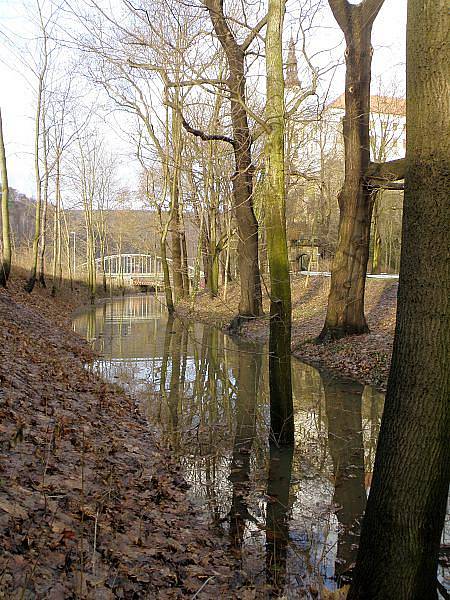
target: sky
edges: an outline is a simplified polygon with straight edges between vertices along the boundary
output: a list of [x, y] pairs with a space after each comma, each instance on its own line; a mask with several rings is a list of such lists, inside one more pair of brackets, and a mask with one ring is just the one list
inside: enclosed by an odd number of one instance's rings
[[[33, 196], [35, 190], [33, 164], [34, 106], [35, 99], [34, 92], [28, 82], [34, 82], [33, 76], [22, 63], [19, 57], [14, 56], [5, 42], [5, 36], [20, 43], [34, 34], [28, 17], [30, 3], [26, 0], [0, 0], [0, 101], [7, 158], [9, 185], [28, 195]], [[402, 95], [404, 89], [406, 14], [407, 0], [386, 0], [373, 26], [372, 42], [374, 49], [372, 77], [372, 93], [377, 93], [381, 81], [386, 90], [392, 89], [392, 81], [396, 87], [396, 95]], [[123, 133], [113, 134], [117, 122], [110, 122], [106, 128], [110, 146], [119, 154], [119, 177], [123, 186], [133, 188], [137, 183], [137, 164], [131, 160], [131, 149], [124, 140]], [[317, 30], [316, 47], [330, 47], [330, 37], [337, 38], [340, 33], [329, 8], [325, 8], [323, 28]], [[343, 91], [343, 69], [340, 70], [333, 87], [337, 95]], [[341, 45], [339, 53], [344, 49]]]

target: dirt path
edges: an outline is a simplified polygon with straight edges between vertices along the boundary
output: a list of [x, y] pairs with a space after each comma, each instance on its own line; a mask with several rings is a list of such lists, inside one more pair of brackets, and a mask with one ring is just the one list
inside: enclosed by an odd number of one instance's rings
[[[397, 280], [385, 280], [369, 279], [367, 283], [365, 309], [371, 332], [365, 335], [349, 337], [345, 339], [316, 345], [313, 340], [320, 332], [324, 321], [329, 287], [329, 278], [317, 277], [293, 276], [292, 283], [293, 325], [292, 338], [292, 351], [294, 356], [313, 365], [375, 387], [383, 391], [386, 389], [391, 357], [395, 323], [396, 297], [398, 284]], [[183, 302], [177, 308], [177, 313], [185, 319], [201, 321], [225, 330], [233, 317], [237, 314], [238, 290], [235, 284], [230, 286], [226, 302], [223, 298], [211, 299], [205, 291], [198, 295], [194, 304]], [[240, 334], [243, 338], [264, 341], [268, 339], [268, 318], [264, 317], [245, 324], [241, 329]], [[267, 294], [264, 299], [264, 308], [266, 315], [269, 310]]]
[[52, 300], [46, 291], [38, 290], [30, 297], [21, 292], [22, 280], [15, 278], [8, 291], [0, 292], [0, 598], [43, 598], [47, 600], [69, 598], [193, 598], [215, 598], [254, 597], [254, 592], [241, 586], [243, 575], [228, 555], [224, 540], [213, 533], [187, 500], [185, 483], [176, 464], [158, 446], [155, 437], [133, 403], [119, 388], [105, 383], [86, 369], [83, 361], [92, 357], [89, 348], [70, 329], [68, 318], [74, 303], [66, 298]]

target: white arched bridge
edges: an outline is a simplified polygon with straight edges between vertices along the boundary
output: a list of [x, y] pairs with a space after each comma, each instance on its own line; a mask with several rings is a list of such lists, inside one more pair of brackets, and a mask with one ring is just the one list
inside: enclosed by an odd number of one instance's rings
[[[162, 261], [161, 257], [150, 254], [115, 254], [96, 259], [96, 267], [98, 272], [103, 273], [103, 271], [108, 278], [122, 282], [127, 285], [155, 287], [161, 287], [164, 283], [164, 278]], [[192, 281], [195, 271], [194, 267], [188, 265], [188, 276]], [[198, 273], [201, 279], [204, 275], [203, 272]], [[168, 259], [168, 263], [172, 263], [172, 259]]]

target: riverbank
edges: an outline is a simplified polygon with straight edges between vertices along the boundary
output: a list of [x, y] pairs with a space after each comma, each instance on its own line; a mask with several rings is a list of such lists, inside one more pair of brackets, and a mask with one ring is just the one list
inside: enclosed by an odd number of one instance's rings
[[179, 467], [158, 444], [155, 436], [133, 402], [119, 387], [106, 383], [84, 367], [93, 356], [89, 346], [71, 330], [70, 316], [74, 308], [85, 300], [83, 289], [52, 298], [49, 291], [37, 288], [30, 296], [23, 291], [24, 275], [15, 273], [7, 290], [0, 290], [0, 524], [0, 598], [137, 598], [255, 598], [255, 590], [242, 585], [244, 577], [228, 554], [224, 539], [215, 535], [189, 501]]
[[[396, 301], [398, 281], [386, 279], [371, 279], [367, 280], [365, 309], [371, 333], [316, 345], [314, 339], [320, 332], [324, 322], [330, 281], [328, 277], [298, 275], [292, 278], [292, 303], [293, 309], [292, 352], [295, 357], [317, 367], [374, 387], [385, 392], [389, 372], [395, 325]], [[237, 311], [239, 292], [237, 285], [233, 283], [228, 290], [226, 302], [222, 297], [211, 299], [207, 292], [200, 292], [193, 305], [188, 301], [180, 302], [176, 311], [182, 318], [206, 323], [226, 330]], [[248, 340], [267, 341], [269, 326], [268, 316], [245, 323], [242, 327], [239, 335]], [[269, 299], [265, 292], [263, 300], [265, 315], [269, 313]]]

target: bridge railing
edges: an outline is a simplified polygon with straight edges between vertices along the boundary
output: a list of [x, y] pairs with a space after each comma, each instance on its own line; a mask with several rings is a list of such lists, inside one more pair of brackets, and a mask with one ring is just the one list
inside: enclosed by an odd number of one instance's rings
[[[112, 278], [120, 277], [129, 278], [134, 276], [139, 277], [145, 277], [163, 279], [163, 269], [162, 258], [156, 255], [146, 254], [129, 253], [127, 254], [121, 254], [111, 255], [96, 259], [97, 271], [103, 271], [102, 266], [103, 259], [104, 270], [105, 274]], [[195, 270], [194, 266], [188, 265], [188, 273], [191, 278], [194, 276]], [[204, 277], [204, 273], [200, 270], [200, 278]], [[170, 264], [172, 259], [167, 259]]]

